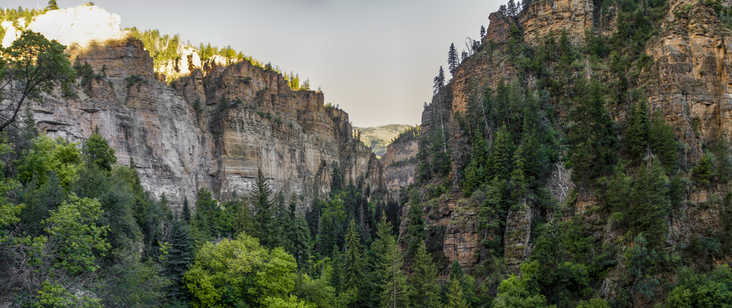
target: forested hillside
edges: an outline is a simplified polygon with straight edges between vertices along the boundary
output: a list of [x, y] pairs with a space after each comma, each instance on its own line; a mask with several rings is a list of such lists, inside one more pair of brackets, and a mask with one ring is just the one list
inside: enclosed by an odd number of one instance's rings
[[[179, 38], [133, 30], [130, 37], [98, 42], [86, 48], [71, 48], [29, 30], [0, 52], [0, 306], [21, 307], [728, 307], [732, 303], [730, 155], [732, 97], [727, 80], [732, 64], [730, 2], [712, 0], [536, 0], [517, 3], [512, 0], [489, 16], [490, 23], [465, 51], [447, 47], [448, 69], [440, 68], [434, 79], [434, 98], [424, 109], [421, 126], [398, 134], [380, 161], [357, 139], [344, 111], [323, 103], [322, 93], [302, 89], [298, 79], [235, 52], [202, 45], [196, 52], [204, 59], [184, 72], [173, 68], [185, 62]], [[53, 0], [45, 11], [1, 11], [9, 20], [26, 19], [59, 9]], [[216, 63], [217, 54], [230, 60]]]

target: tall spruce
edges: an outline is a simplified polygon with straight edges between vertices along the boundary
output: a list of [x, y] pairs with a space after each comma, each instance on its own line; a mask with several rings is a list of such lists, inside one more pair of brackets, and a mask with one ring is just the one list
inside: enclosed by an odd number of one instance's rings
[[624, 140], [624, 147], [626, 152], [632, 161], [637, 163], [641, 161], [647, 152], [649, 145], [650, 122], [649, 120], [648, 109], [645, 103], [640, 102], [633, 105], [628, 122]]
[[364, 268], [362, 256], [362, 246], [361, 246], [359, 233], [355, 220], [352, 219], [349, 225], [345, 240], [345, 252], [343, 257], [344, 267], [344, 290], [354, 290], [358, 295], [358, 291], [363, 281], [364, 272]]
[[167, 254], [164, 261], [164, 273], [171, 282], [167, 294], [169, 302], [185, 302], [187, 298], [187, 293], [184, 288], [183, 281], [183, 276], [193, 262], [194, 256], [194, 249], [189, 226], [186, 222], [176, 219], [172, 224], [169, 247]]
[[440, 66], [437, 76], [433, 78], [433, 93], [437, 93], [444, 87], [445, 81], [445, 74], [442, 66]]
[[454, 76], [457, 70], [459, 64], [459, 60], [457, 51], [455, 47], [454, 43], [451, 43], [448, 54], [448, 68], [452, 76], [453, 75]]
[[496, 134], [487, 164], [488, 170], [488, 176], [492, 177], [496, 177], [502, 180], [506, 180], [510, 179], [513, 165], [513, 156], [514, 146], [510, 132], [505, 125], [500, 127]]
[[366, 268], [366, 291], [369, 295], [364, 304], [369, 307], [378, 307], [381, 302], [381, 297], [384, 291], [387, 276], [386, 269], [388, 268], [387, 263], [387, 255], [390, 251], [389, 243], [395, 241], [392, 234], [393, 227], [386, 219], [386, 215], [382, 215], [377, 226], [376, 239], [372, 242], [368, 251], [368, 262]]
[[410, 291], [410, 301], [413, 307], [427, 308], [428, 307], [440, 307], [439, 292], [439, 287], [437, 283], [437, 269], [433, 262], [431, 255], [427, 252], [425, 243], [423, 240], [419, 245], [411, 269], [413, 274], [409, 277]]
[[385, 244], [386, 252], [384, 260], [384, 267], [383, 271], [385, 276], [384, 281], [383, 293], [381, 295], [381, 303], [380, 307], [396, 308], [409, 306], [409, 296], [408, 298], [409, 288], [407, 282], [407, 278], [402, 269], [403, 263], [403, 259], [400, 250], [393, 237], [388, 237]]
[[426, 234], [423, 209], [421, 203], [417, 202], [417, 200], [412, 200], [411, 204], [409, 207], [407, 218], [407, 226], [405, 235], [404, 235], [407, 247], [406, 256], [407, 263], [411, 264], [411, 262], [415, 255], [420, 243], [424, 241], [426, 237]]
[[251, 194], [251, 198], [255, 204], [255, 219], [257, 226], [256, 234], [263, 246], [273, 248], [277, 243], [277, 238], [274, 213], [271, 198], [272, 192], [268, 183], [261, 170], [262, 169], [258, 169], [258, 175]]
[[583, 187], [593, 184], [592, 180], [610, 173], [616, 161], [617, 145], [617, 139], [614, 126], [614, 122], [605, 108], [605, 101], [602, 91], [602, 87], [596, 80], [587, 85], [583, 82], [577, 86], [581, 94], [579, 101], [569, 113], [568, 141], [569, 145], [569, 165], [573, 170], [572, 176], [576, 184]]

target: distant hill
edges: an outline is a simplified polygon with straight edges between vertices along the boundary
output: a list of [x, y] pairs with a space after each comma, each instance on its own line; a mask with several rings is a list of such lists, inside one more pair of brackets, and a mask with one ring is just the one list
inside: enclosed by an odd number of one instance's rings
[[410, 125], [396, 124], [391, 124], [389, 125], [374, 127], [368, 127], [362, 128], [358, 127], [354, 128], [360, 132], [360, 140], [366, 145], [372, 148], [373, 152], [381, 158], [386, 152], [386, 148], [391, 142], [400, 133], [411, 127]]

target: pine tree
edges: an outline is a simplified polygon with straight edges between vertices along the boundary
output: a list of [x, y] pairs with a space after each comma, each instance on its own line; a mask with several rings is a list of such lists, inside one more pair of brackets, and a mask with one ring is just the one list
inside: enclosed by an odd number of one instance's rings
[[170, 244], [167, 255], [164, 262], [164, 269], [166, 277], [171, 280], [171, 284], [167, 293], [167, 296], [170, 301], [180, 301], [184, 302], [187, 296], [182, 281], [183, 276], [193, 262], [194, 254], [193, 242], [191, 238], [189, 226], [183, 221], [175, 220], [172, 226], [170, 238]]
[[438, 75], [434, 78], [433, 83], [433, 91], [435, 94], [439, 92], [444, 86], [445, 82], [445, 76], [444, 71], [442, 66], [440, 66], [438, 73]]
[[672, 171], [676, 169], [678, 157], [676, 137], [673, 132], [673, 128], [665, 123], [659, 112], [658, 112], [651, 123], [649, 135], [649, 144], [652, 151], [659, 159], [667, 171]]
[[381, 307], [397, 308], [402, 307], [408, 307], [409, 305], [407, 277], [402, 270], [403, 262], [401, 253], [398, 246], [392, 237], [388, 237], [385, 246], [387, 252], [384, 259], [384, 267], [385, 281], [382, 294], [381, 295]]
[[386, 215], [382, 215], [378, 224], [376, 238], [371, 244], [368, 254], [367, 272], [366, 277], [367, 282], [366, 285], [368, 298], [364, 305], [370, 307], [376, 307], [380, 305], [382, 293], [384, 293], [387, 275], [386, 270], [388, 267], [386, 263], [388, 253], [390, 252], [388, 247], [389, 243], [394, 241], [391, 224], [387, 222]]
[[252, 193], [252, 200], [254, 200], [256, 209], [255, 218], [257, 225], [257, 236], [263, 246], [272, 248], [277, 244], [277, 237], [275, 225], [275, 218], [273, 214], [272, 203], [270, 195], [272, 193], [269, 185], [260, 168], [258, 170], [258, 175]]
[[505, 125], [500, 127], [496, 134], [487, 165], [488, 165], [488, 176], [497, 177], [502, 180], [509, 180], [512, 170], [514, 145], [510, 133]]
[[407, 226], [405, 235], [404, 235], [407, 246], [406, 257], [407, 263], [411, 264], [411, 261], [415, 255], [420, 242], [425, 241], [426, 235], [424, 217], [424, 213], [422, 207], [423, 206], [414, 199], [409, 207], [407, 218]]
[[311, 236], [310, 231], [304, 217], [300, 216], [295, 219], [295, 234], [292, 240], [293, 250], [293, 254], [300, 270], [306, 273], [310, 272], [312, 253]]
[[476, 129], [476, 131], [473, 138], [471, 159], [465, 171], [464, 191], [469, 194], [476, 190], [486, 179], [486, 170], [485, 168], [487, 157], [486, 151], [487, 147], [484, 137], [483, 139], [482, 129]]
[[417, 250], [412, 268], [412, 274], [409, 280], [410, 288], [410, 302], [415, 307], [440, 307], [439, 295], [439, 288], [437, 284], [437, 268], [433, 263], [432, 256], [427, 252], [425, 242], [421, 241]]
[[518, 15], [518, 7], [515, 2], [514, 0], [509, 0], [508, 4], [507, 5], [507, 11], [508, 15], [514, 17]]
[[452, 277], [449, 281], [449, 285], [447, 297], [447, 302], [444, 307], [449, 308], [465, 308], [469, 307], [468, 302], [465, 297], [459, 278], [450, 276]]
[[190, 223], [191, 215], [190, 209], [187, 197], [184, 197], [183, 207], [182, 212], [182, 218], [186, 223]]
[[454, 43], [451, 43], [448, 54], [448, 68], [451, 74], [454, 76], [457, 70], [459, 63], [458, 54], [456, 49]]
[[649, 144], [649, 139], [650, 125], [647, 107], [645, 103], [635, 103], [629, 118], [624, 140], [625, 150], [633, 162], [640, 162], [644, 157], [647, 151]]
[[355, 220], [352, 219], [349, 225], [345, 240], [344, 267], [344, 290], [355, 290], [357, 295], [363, 280], [363, 276], [362, 251], [362, 247], [360, 241], [359, 232], [356, 227]]
[[486, 33], [486, 29], [484, 25], [481, 25], [480, 31], [480, 35], [481, 39], [485, 37]]
[[610, 173], [616, 160], [617, 142], [613, 121], [605, 108], [600, 83], [593, 82], [588, 86], [581, 83], [578, 87], [582, 94], [580, 100], [570, 112], [569, 117], [570, 122], [568, 135], [569, 151], [569, 165], [573, 170], [572, 176], [575, 183], [581, 186], [589, 186], [591, 180]]

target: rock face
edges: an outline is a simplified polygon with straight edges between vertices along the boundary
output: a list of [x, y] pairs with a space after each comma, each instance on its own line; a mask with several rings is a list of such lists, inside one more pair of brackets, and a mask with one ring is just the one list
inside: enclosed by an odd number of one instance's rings
[[684, 0], [671, 1], [669, 12], [663, 22], [661, 34], [647, 45], [647, 53], [654, 58], [654, 67], [648, 78], [649, 99], [652, 109], [663, 114], [666, 121], [672, 125], [682, 140], [691, 147], [684, 151], [686, 161], [696, 161], [702, 155], [702, 143], [712, 141], [718, 136], [732, 136], [732, 90], [729, 85], [732, 80], [732, 45], [730, 29], [721, 24], [711, 6], [696, 5], [696, 1]]
[[109, 140], [121, 164], [132, 164], [139, 173], [143, 187], [156, 197], [166, 196], [173, 206], [181, 205], [185, 198], [193, 202], [197, 190], [207, 188], [223, 199], [247, 194], [255, 179], [258, 169], [262, 170], [276, 191], [303, 196], [304, 204], [330, 189], [332, 168], [340, 168], [347, 181], [364, 180], [374, 191], [381, 187], [382, 170], [380, 163], [367, 147], [353, 138], [353, 130], [345, 112], [323, 105], [323, 93], [291, 90], [281, 75], [243, 62], [225, 66], [208, 63], [206, 72], [196, 68], [191, 75], [180, 79], [170, 87], [155, 77], [152, 60], [139, 41], [132, 38], [92, 45], [88, 48], [72, 50], [73, 61], [80, 64], [88, 63], [95, 72], [87, 85], [77, 84], [78, 98], [67, 98], [53, 94], [33, 104], [33, 114], [40, 130], [51, 136], [82, 142], [95, 130]]
[[[432, 252], [445, 258], [447, 264], [457, 261], [469, 272], [480, 257], [480, 241], [474, 212], [480, 201], [459, 191], [460, 171], [469, 162], [470, 144], [460, 126], [461, 115], [469, 111], [470, 99], [479, 98], [486, 87], [496, 88], [502, 81], [508, 83], [521, 78], [531, 87], [533, 76], [520, 76], [505, 48], [509, 43], [511, 27], [518, 27], [524, 32], [524, 41], [530, 45], [537, 45], [552, 32], [557, 35], [565, 31], [573, 43], [581, 43], [588, 29], [606, 36], [615, 30], [615, 7], [595, 7], [596, 0], [536, 0], [515, 17], [506, 16], [506, 12], [497, 12], [490, 15], [490, 24], [483, 42], [483, 50], [463, 61], [451, 81], [433, 97], [432, 102], [424, 108], [421, 125], [423, 137], [431, 131], [443, 131], [444, 152], [450, 154], [451, 170], [448, 178], [421, 184], [420, 193], [426, 203], [425, 216], [434, 248]], [[646, 52], [654, 61], [650, 68], [639, 75], [639, 82], [645, 89], [652, 112], [661, 114], [672, 127], [679, 140], [688, 146], [684, 148], [684, 162], [689, 169], [702, 155], [703, 147], [721, 136], [729, 138], [732, 134], [732, 94], [730, 90], [730, 35], [732, 31], [718, 19], [713, 7], [694, 0], [671, 0], [659, 33], [646, 43]], [[691, 192], [686, 198], [686, 205], [673, 214], [674, 220], [669, 229], [669, 241], [688, 246], [692, 234], [711, 234], [712, 230], [721, 230], [717, 206], [704, 207], [696, 205], [709, 204], [728, 188], [717, 188], [716, 192]], [[503, 233], [504, 260], [509, 270], [515, 272], [531, 251], [532, 232], [531, 225], [539, 215], [548, 215], [544, 219], [549, 219], [552, 213], [540, 213], [529, 203], [508, 212]], [[591, 192], [573, 199], [569, 195], [574, 186], [571, 180], [571, 171], [558, 163], [547, 184], [547, 191], [559, 204], [568, 204], [578, 216], [586, 215], [588, 207], [598, 202], [598, 196]], [[389, 177], [393, 171], [386, 167], [387, 181], [394, 188], [402, 183]], [[442, 195], [436, 198], [432, 193], [437, 185], [443, 185]], [[404, 174], [398, 174], [402, 178], [410, 178]], [[394, 153], [400, 147], [394, 145]]]
[[417, 170], [417, 162], [416, 158], [418, 150], [418, 142], [417, 138], [401, 138], [388, 145], [386, 153], [382, 161], [384, 168], [384, 179], [386, 187], [389, 192], [395, 193], [402, 189], [414, 183], [416, 178]]

